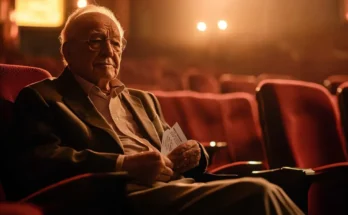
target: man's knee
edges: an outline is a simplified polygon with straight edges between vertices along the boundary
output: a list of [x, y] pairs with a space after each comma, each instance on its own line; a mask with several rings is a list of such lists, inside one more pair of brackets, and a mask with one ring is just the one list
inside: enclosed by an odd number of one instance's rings
[[262, 178], [253, 178], [245, 177], [247, 178], [242, 178], [235, 182], [236, 183], [231, 183], [230, 189], [235, 189], [235, 185], [236, 186], [238, 190], [243, 190], [243, 191], [246, 195], [247, 196], [260, 196], [264, 197], [273, 192], [277, 189], [280, 189], [277, 185], [273, 184]]

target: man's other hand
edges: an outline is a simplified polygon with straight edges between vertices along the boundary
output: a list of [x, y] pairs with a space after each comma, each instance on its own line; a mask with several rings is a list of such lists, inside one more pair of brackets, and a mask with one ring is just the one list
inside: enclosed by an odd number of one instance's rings
[[173, 164], [169, 159], [162, 155], [158, 152], [144, 152], [131, 155], [126, 155], [124, 161], [122, 170], [129, 172], [128, 173], [133, 179], [142, 184], [150, 185], [156, 181], [161, 181], [166, 182], [170, 180], [174, 173], [172, 169], [173, 168]]
[[199, 165], [199, 163], [201, 156], [201, 151], [198, 142], [194, 140], [190, 140], [178, 146], [169, 154], [168, 153], [168, 158], [173, 162], [174, 166], [173, 170], [177, 173], [181, 174]]

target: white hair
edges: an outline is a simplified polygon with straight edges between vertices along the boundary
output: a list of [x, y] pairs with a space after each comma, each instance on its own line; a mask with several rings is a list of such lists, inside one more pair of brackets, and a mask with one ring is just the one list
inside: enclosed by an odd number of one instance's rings
[[64, 27], [61, 32], [59, 37], [60, 43], [60, 52], [63, 58], [63, 62], [66, 67], [67, 63], [64, 56], [63, 51], [63, 45], [67, 40], [69, 29], [71, 29], [71, 25], [73, 22], [75, 20], [80, 16], [87, 13], [99, 13], [103, 14], [107, 16], [115, 23], [119, 30], [120, 36], [122, 39], [124, 36], [124, 31], [120, 23], [113, 13], [112, 11], [105, 7], [91, 4], [85, 7], [77, 9], [68, 17]]

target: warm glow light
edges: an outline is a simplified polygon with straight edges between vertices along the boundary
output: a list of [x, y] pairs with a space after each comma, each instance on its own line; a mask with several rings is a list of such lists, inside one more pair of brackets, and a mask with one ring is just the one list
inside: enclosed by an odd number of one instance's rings
[[215, 141], [211, 141], [210, 144], [211, 147], [215, 147], [216, 146], [216, 142]]
[[14, 17], [18, 26], [23, 26], [44, 27], [58, 27], [62, 25], [64, 20], [64, 1], [58, 0], [15, 0], [15, 14], [13, 14]]
[[87, 6], [87, 0], [78, 0], [77, 4], [78, 8], [82, 8]]
[[345, 15], [346, 20], [348, 20], [348, 11]]
[[217, 24], [219, 29], [222, 30], [226, 30], [228, 25], [226, 21], [224, 20], [219, 20]]
[[260, 165], [263, 163], [260, 161], [248, 161], [248, 164], [255, 165]]
[[204, 31], [208, 28], [207, 27], [205, 23], [203, 22], [198, 22], [197, 24], [197, 28], [198, 30], [203, 32]]

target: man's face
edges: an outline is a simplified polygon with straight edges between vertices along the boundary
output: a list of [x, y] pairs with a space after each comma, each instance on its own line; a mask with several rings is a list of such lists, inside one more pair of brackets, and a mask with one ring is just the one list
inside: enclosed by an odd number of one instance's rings
[[97, 85], [101, 82], [109, 81], [116, 78], [119, 72], [122, 50], [122, 39], [118, 27], [110, 18], [103, 14], [99, 13], [87, 13], [80, 16], [72, 23], [72, 27], [69, 32], [67, 46], [64, 52], [65, 57], [72, 72]]

